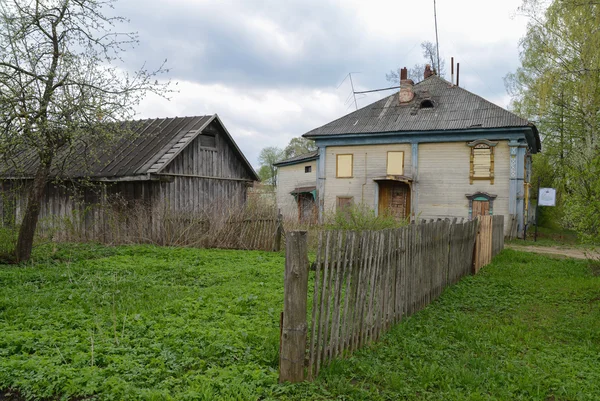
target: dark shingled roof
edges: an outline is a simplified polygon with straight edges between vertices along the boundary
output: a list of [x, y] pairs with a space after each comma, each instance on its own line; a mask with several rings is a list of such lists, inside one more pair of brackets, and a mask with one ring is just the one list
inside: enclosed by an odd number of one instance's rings
[[[113, 141], [91, 139], [88, 143], [81, 142], [71, 148], [60, 151], [55, 159], [52, 175], [73, 178], [113, 178], [157, 173], [173, 159], [198, 135], [213, 121], [218, 121], [254, 177], [258, 180], [254, 170], [245, 158], [221, 122], [217, 115], [207, 116], [164, 118], [150, 119], [126, 122], [107, 126], [106, 131], [131, 131], [125, 135], [116, 135], [117, 139]], [[38, 164], [38, 159], [30, 149], [22, 152], [17, 158], [16, 166], [7, 166], [0, 162], [0, 176], [9, 177], [33, 177]], [[74, 153], [78, 157], [71, 157]]]
[[316, 160], [319, 156], [319, 152], [320, 151], [316, 150], [314, 151], [295, 156], [279, 162], [272, 164], [275, 166], [279, 166], [299, 163], [312, 160]]
[[[400, 104], [398, 98], [398, 92], [318, 128], [314, 129], [302, 136], [310, 138], [332, 135], [384, 133], [385, 132], [459, 130], [482, 128], [533, 127], [537, 135], [537, 130], [526, 120], [482, 98], [437, 76], [433, 75], [417, 84], [413, 88], [415, 95], [413, 100], [405, 104]], [[429, 99], [433, 104], [433, 108], [420, 108], [421, 102]]]

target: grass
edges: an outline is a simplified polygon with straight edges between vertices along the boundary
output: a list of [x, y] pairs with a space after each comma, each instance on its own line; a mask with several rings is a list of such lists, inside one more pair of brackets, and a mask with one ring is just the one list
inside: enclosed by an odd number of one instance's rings
[[528, 227], [527, 240], [515, 239], [508, 242], [517, 245], [528, 245], [552, 247], [589, 247], [589, 244], [583, 244], [578, 237], [577, 233], [572, 230], [562, 228], [538, 227], [537, 241], [534, 241], [535, 226], [532, 225]]
[[445, 292], [441, 298], [419, 313], [397, 326], [378, 343], [330, 366], [316, 382], [289, 388], [287, 399], [406, 400], [596, 400], [600, 398], [600, 277], [594, 277], [586, 261], [559, 260], [537, 255], [505, 250], [477, 276], [469, 277]]
[[283, 255], [273, 253], [163, 248], [144, 246], [117, 247], [85, 246], [61, 247], [55, 251], [49, 246], [38, 249], [35, 262], [28, 267], [0, 265], [0, 388], [16, 388], [25, 397], [50, 397], [100, 394], [100, 399], [112, 400], [163, 399], [255, 399], [257, 394], [267, 394], [277, 380], [279, 315], [283, 300], [282, 277]]
[[34, 263], [25, 267], [0, 265], [0, 388], [16, 388], [23, 397], [54, 399], [93, 395], [102, 400], [201, 400], [205, 399], [256, 400], [538, 400], [542, 401], [597, 400], [600, 394], [600, 276], [594, 276], [586, 261], [564, 260], [506, 250], [490, 266], [446, 291], [439, 300], [393, 329], [381, 341], [327, 367], [314, 383], [277, 386], [278, 322], [283, 300], [283, 255], [263, 252], [160, 248], [145, 246], [112, 247], [90, 246], [46, 246], [36, 251]]

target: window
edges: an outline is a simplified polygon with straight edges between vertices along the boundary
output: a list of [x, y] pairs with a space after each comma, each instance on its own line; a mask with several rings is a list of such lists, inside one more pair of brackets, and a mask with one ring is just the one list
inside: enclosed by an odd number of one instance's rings
[[470, 166], [470, 182], [472, 185], [474, 180], [489, 180], [492, 185], [494, 182], [494, 147], [498, 144], [485, 140], [475, 140], [467, 145], [471, 147]]
[[202, 133], [199, 137], [201, 147], [205, 147], [216, 148], [216, 134]]
[[387, 151], [387, 175], [403, 175], [404, 157], [404, 152], [400, 151]]
[[311, 173], [312, 171], [312, 166], [305, 166], [305, 173]]
[[431, 100], [427, 99], [425, 100], [424, 100], [420, 103], [420, 107], [421, 109], [426, 108], [433, 108], [434, 106], [433, 102]]
[[336, 178], [353, 178], [353, 154], [337, 154], [336, 173]]
[[344, 211], [351, 207], [353, 204], [353, 197], [347, 196], [339, 196], [337, 197], [336, 198], [336, 210], [340, 211]]

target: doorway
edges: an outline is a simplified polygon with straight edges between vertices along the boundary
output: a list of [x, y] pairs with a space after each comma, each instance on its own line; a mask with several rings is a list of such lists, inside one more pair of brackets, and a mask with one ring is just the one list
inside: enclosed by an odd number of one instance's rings
[[379, 199], [378, 206], [379, 214], [389, 214], [398, 219], [405, 219], [410, 216], [410, 187], [407, 183], [395, 181], [379, 181]]
[[297, 198], [298, 202], [299, 221], [302, 223], [312, 223], [316, 222], [316, 203], [314, 198], [311, 193], [299, 193]]

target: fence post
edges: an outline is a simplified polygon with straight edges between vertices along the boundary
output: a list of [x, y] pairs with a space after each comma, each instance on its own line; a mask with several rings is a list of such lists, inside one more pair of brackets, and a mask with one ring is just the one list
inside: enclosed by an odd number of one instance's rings
[[277, 218], [276, 225], [277, 225], [276, 229], [274, 245], [274, 249], [273, 250], [278, 253], [281, 249], [281, 242], [283, 230], [283, 217], [280, 211], [277, 216]]
[[304, 381], [304, 366], [307, 332], [307, 311], [308, 277], [309, 269], [306, 231], [293, 231], [286, 236], [286, 255], [284, 285], [284, 301], [283, 324], [281, 335], [280, 370], [279, 383], [287, 381], [294, 383]]

